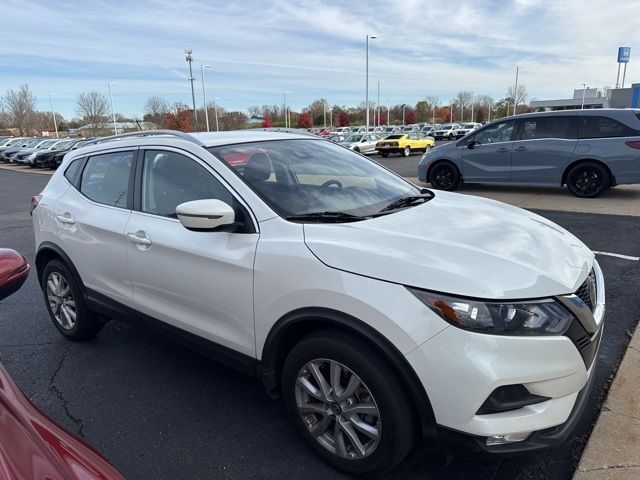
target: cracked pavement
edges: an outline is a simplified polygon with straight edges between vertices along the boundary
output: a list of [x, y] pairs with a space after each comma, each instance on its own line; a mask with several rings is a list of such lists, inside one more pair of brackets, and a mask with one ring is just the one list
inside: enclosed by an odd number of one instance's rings
[[[33, 272], [21, 290], [0, 304], [0, 360], [32, 403], [70, 431], [81, 435], [111, 461], [128, 479], [222, 478], [227, 479], [344, 478], [318, 460], [303, 443], [286, 419], [282, 402], [269, 399], [259, 382], [143, 330], [117, 321], [110, 322], [95, 340], [72, 344], [61, 338], [46, 312], [43, 298]], [[596, 371], [595, 389], [571, 443], [548, 452], [501, 460], [480, 460], [469, 457], [427, 453], [418, 445], [403, 464], [387, 479], [527, 480], [572, 478], [611, 378], [623, 356], [640, 312], [640, 263], [612, 257], [598, 257], [607, 281], [607, 322]], [[48, 181], [48, 176], [0, 170], [0, 246], [18, 249], [33, 263], [34, 247], [29, 211], [29, 199]], [[540, 213], [572, 231], [592, 249], [640, 257], [640, 218], [544, 211]]]

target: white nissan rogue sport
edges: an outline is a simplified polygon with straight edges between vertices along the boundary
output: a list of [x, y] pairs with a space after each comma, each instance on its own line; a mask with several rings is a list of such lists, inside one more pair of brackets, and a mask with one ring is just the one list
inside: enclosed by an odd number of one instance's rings
[[555, 446], [570, 435], [581, 414], [591, 386], [605, 309], [603, 276], [592, 252], [572, 234], [536, 214], [487, 199], [421, 189], [357, 153], [315, 137], [259, 131], [194, 134], [160, 131], [144, 135], [123, 136], [70, 152], [45, 188], [31, 203], [37, 250], [36, 267], [48, 310], [56, 328], [71, 341], [92, 338], [110, 317], [151, 325], [261, 379], [270, 394], [282, 396], [301, 434], [321, 458], [349, 474], [379, 474], [395, 467], [420, 436], [428, 447], [443, 449], [458, 447], [494, 454], [522, 452]]

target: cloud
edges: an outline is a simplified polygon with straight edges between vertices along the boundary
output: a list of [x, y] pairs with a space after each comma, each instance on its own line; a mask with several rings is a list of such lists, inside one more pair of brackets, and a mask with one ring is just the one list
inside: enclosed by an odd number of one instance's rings
[[[57, 106], [65, 116], [73, 116], [76, 95], [92, 89], [106, 90], [107, 81], [118, 81], [113, 101], [124, 114], [140, 114], [147, 96], [156, 95], [191, 103], [183, 50], [190, 47], [194, 53], [194, 75], [199, 82], [199, 64], [214, 65], [207, 73], [208, 94], [223, 97], [226, 108], [244, 109], [250, 105], [280, 103], [283, 90], [289, 90], [293, 108], [300, 108], [321, 96], [336, 104], [359, 104], [364, 98], [364, 39], [368, 32], [382, 36], [370, 44], [370, 74], [372, 94], [378, 78], [385, 81], [382, 96], [392, 103], [413, 103], [427, 95], [438, 95], [445, 104], [462, 89], [499, 98], [513, 82], [516, 64], [522, 67], [520, 81], [527, 86], [531, 97], [544, 98], [567, 96], [584, 82], [594, 87], [615, 83], [617, 46], [631, 46], [633, 54], [640, 23], [635, 0], [619, 0], [613, 8], [609, 1], [547, 0], [459, 0], [452, 4], [440, 1], [398, 0], [375, 0], [364, 2], [259, 0], [227, 2], [144, 0], [124, 4], [103, 0], [50, 2], [42, 0], [4, 0], [3, 5], [3, 27], [0, 32], [0, 90], [17, 87], [21, 83], [29, 83], [46, 110], [49, 91], [56, 91]], [[637, 71], [633, 58], [626, 76], [633, 81]]]

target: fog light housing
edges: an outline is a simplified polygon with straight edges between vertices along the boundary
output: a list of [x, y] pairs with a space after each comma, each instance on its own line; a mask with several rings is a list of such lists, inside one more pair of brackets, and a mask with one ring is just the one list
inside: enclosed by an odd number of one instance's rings
[[506, 444], [511, 443], [520, 442], [525, 440], [529, 437], [532, 432], [528, 431], [529, 432], [521, 432], [490, 436], [486, 440], [486, 445], [489, 446]]

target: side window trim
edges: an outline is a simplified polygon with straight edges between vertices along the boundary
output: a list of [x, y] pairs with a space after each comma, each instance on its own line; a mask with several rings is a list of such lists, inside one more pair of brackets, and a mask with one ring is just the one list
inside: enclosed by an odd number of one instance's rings
[[142, 186], [143, 176], [144, 158], [147, 151], [164, 151], [176, 153], [185, 156], [203, 168], [226, 188], [238, 204], [243, 210], [245, 216], [250, 222], [247, 233], [258, 233], [258, 223], [254, 214], [247, 204], [237, 191], [230, 186], [213, 168], [204, 161], [186, 150], [164, 146], [145, 146], [139, 148], [138, 154], [136, 158], [136, 166], [134, 174], [133, 187], [133, 206], [132, 210], [139, 213], [165, 219], [169, 217], [142, 211]]
[[[97, 205], [124, 210], [132, 210], [133, 204], [133, 192], [131, 188], [135, 177], [135, 169], [137, 165], [137, 158], [139, 154], [139, 147], [129, 147], [125, 148], [113, 149], [102, 151], [96, 151], [89, 155], [85, 155], [79, 168], [73, 185], [78, 192], [87, 200]], [[90, 158], [96, 156], [129, 151], [134, 153], [132, 157], [132, 164], [129, 171], [128, 188], [126, 206], [122, 207], [100, 203], [90, 198], [81, 191], [81, 180], [85, 169]]]

